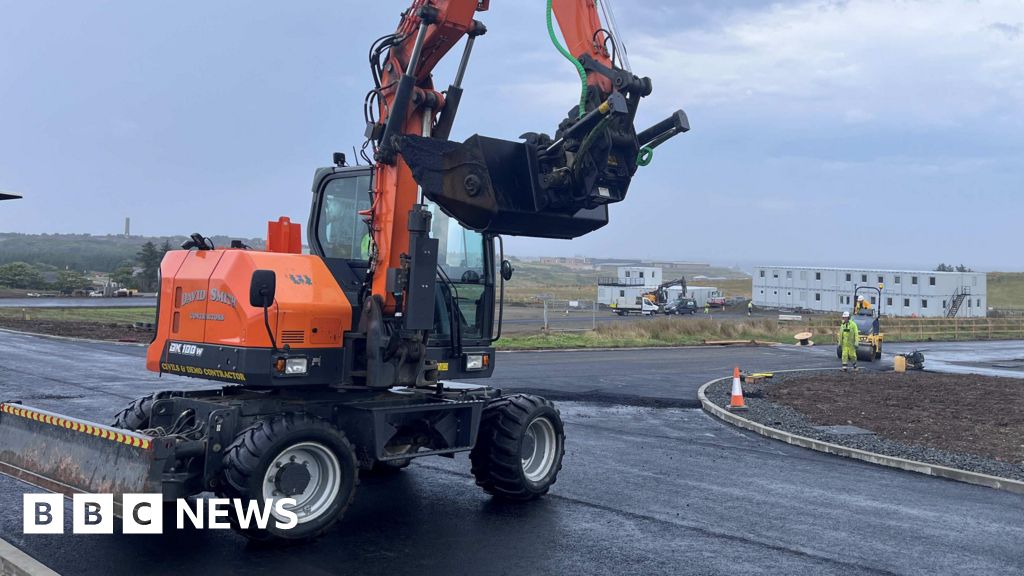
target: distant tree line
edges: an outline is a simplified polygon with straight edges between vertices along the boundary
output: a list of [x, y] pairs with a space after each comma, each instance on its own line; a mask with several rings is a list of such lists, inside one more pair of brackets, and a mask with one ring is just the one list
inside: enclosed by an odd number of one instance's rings
[[56, 270], [51, 266], [45, 265], [37, 266], [23, 262], [14, 262], [0, 265], [0, 286], [9, 288], [22, 289], [57, 290], [64, 293], [72, 293], [77, 290], [89, 289], [92, 285], [85, 273], [73, 270]]
[[[66, 293], [90, 289], [92, 285], [87, 274], [91, 272], [107, 273], [116, 285], [149, 292], [157, 289], [159, 265], [167, 251], [178, 248], [186, 237], [154, 237], [95, 236], [84, 234], [26, 234], [0, 233], [0, 287], [31, 290], [54, 290]], [[256, 249], [264, 249], [265, 243], [260, 239], [242, 239], [246, 244]], [[217, 247], [229, 245], [231, 238], [215, 235], [212, 239]]]
[[956, 266], [940, 263], [935, 269], [935, 271], [942, 272], [973, 272], [974, 270], [962, 264]]
[[[113, 273], [127, 265], [143, 265], [137, 260], [141, 244], [150, 243], [159, 248], [166, 245], [176, 248], [187, 238], [183, 236], [155, 237], [96, 236], [84, 234], [28, 234], [0, 233], [0, 265], [18, 262], [39, 266], [50, 266], [57, 270], [74, 270]], [[243, 239], [246, 244], [256, 249], [263, 249], [265, 243], [260, 239]], [[216, 246], [228, 246], [231, 238], [214, 235], [213, 240]]]

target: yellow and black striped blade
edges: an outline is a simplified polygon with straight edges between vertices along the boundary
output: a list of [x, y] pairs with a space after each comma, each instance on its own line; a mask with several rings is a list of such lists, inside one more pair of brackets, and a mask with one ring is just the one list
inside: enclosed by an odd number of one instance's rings
[[17, 404], [1, 403], [0, 408], [0, 472], [41, 488], [70, 496], [75, 493], [113, 493], [117, 502], [124, 493], [160, 493], [160, 475], [162, 468], [157, 456], [158, 443], [150, 436], [97, 424]]

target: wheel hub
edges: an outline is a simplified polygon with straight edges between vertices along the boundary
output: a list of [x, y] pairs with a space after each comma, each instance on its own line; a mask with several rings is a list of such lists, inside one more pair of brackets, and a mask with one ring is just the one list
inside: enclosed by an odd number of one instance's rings
[[550, 474], [554, 466], [557, 456], [557, 435], [551, 422], [545, 417], [538, 417], [529, 424], [525, 433], [522, 438], [522, 446], [520, 456], [525, 477], [531, 482], [540, 482]]
[[308, 486], [312, 477], [306, 466], [295, 462], [289, 462], [280, 468], [277, 473], [274, 482], [275, 486], [279, 492], [286, 496], [292, 496], [303, 493]]
[[529, 430], [523, 438], [521, 452], [520, 456], [524, 461], [530, 459], [533, 455], [536, 448], [536, 438], [532, 430]]
[[[338, 458], [329, 448], [318, 442], [308, 441], [295, 444], [283, 450], [270, 463], [265, 473], [262, 493], [265, 500], [272, 500], [280, 498], [291, 498], [295, 500], [294, 504], [285, 507], [295, 513], [300, 524], [309, 522], [328, 512], [342, 488], [342, 466]], [[283, 519], [275, 515], [278, 520]]]

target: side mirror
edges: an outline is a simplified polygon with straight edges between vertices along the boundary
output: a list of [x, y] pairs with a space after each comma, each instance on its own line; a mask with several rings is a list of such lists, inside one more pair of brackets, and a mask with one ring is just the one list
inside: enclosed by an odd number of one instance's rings
[[255, 270], [252, 276], [250, 286], [249, 301], [251, 306], [261, 308], [267, 308], [273, 303], [276, 293], [276, 273], [271, 270]]
[[509, 281], [513, 275], [514, 269], [511, 264], [509, 260], [503, 260], [501, 264], [500, 271], [501, 276], [505, 281]]

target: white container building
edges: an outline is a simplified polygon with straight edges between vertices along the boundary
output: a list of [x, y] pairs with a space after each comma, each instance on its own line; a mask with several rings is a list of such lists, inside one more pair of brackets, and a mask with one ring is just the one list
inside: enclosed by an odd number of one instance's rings
[[948, 272], [846, 268], [825, 268], [782, 266], [761, 266], [754, 270], [752, 282], [754, 306], [770, 308], [797, 309], [827, 312], [839, 312], [852, 309], [854, 304], [854, 289], [858, 286], [883, 287], [881, 303], [875, 301], [876, 295], [868, 291], [861, 291], [861, 296], [870, 297], [874, 306], [880, 305], [883, 315], [930, 317], [985, 317], [987, 308], [987, 274], [972, 272]]
[[[722, 292], [716, 287], [692, 286], [688, 286], [686, 297], [694, 300], [698, 308], [705, 306], [709, 299], [722, 297]], [[666, 289], [668, 302], [675, 302], [682, 294], [682, 286], [673, 286]]]
[[640, 285], [651, 288], [655, 288], [664, 281], [662, 268], [658, 267], [630, 266], [622, 266], [617, 268], [618, 276], [618, 280], [622, 283], [629, 285]]
[[617, 269], [617, 277], [601, 277], [598, 281], [598, 294], [597, 299], [598, 303], [610, 306], [614, 304], [621, 306], [625, 303], [631, 305], [645, 293], [655, 288], [662, 283], [663, 274], [661, 267], [622, 266]]

